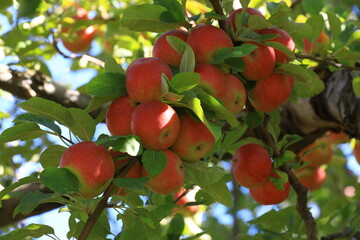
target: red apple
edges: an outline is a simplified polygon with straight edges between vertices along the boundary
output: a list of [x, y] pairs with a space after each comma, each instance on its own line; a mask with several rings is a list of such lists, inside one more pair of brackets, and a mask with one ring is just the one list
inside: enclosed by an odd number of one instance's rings
[[242, 110], [245, 104], [246, 100], [246, 91], [244, 86], [240, 79], [234, 75], [229, 73], [227, 73], [226, 75], [225, 73], [226, 85], [226, 94], [223, 100], [224, 106], [231, 112], [235, 114], [240, 113]]
[[343, 132], [337, 132], [329, 131], [326, 133], [326, 137], [331, 144], [340, 144], [348, 142], [351, 140], [348, 135]]
[[165, 61], [159, 58], [153, 57], [151, 58], [140, 58], [131, 63], [128, 68], [126, 72], [126, 89], [128, 94], [134, 101], [139, 102], [143, 102], [151, 100], [160, 100], [165, 93], [162, 84], [161, 78], [162, 74], [165, 74], [169, 80], [172, 78], [172, 73], [170, 68]]
[[[122, 178], [138, 178], [142, 177], [142, 166], [139, 161], [136, 161], [135, 163], [129, 170]], [[121, 168], [125, 164], [129, 162], [130, 158], [124, 158], [126, 159], [116, 160], [115, 161], [115, 168], [116, 170]], [[114, 192], [113, 194], [117, 196], [122, 196], [126, 195], [125, 191], [123, 188], [119, 187], [117, 187]]]
[[[244, 9], [240, 8], [235, 10], [229, 15], [229, 19], [228, 23], [234, 30], [235, 31], [237, 30], [236, 23], [236, 15], [240, 14], [243, 10]], [[249, 8], [246, 8], [246, 13], [249, 15], [257, 15], [263, 17], [265, 20], [265, 18], [261, 12], [256, 9], [247, 7]], [[248, 25], [246, 24], [243, 26], [247, 27]]]
[[234, 47], [231, 38], [221, 29], [211, 25], [201, 24], [196, 27], [190, 32], [187, 40], [187, 44], [194, 50], [195, 58], [197, 63], [211, 63], [217, 51], [223, 48]]
[[208, 93], [213, 96], [222, 99], [225, 97], [226, 93], [226, 80], [224, 75], [221, 70], [214, 65], [206, 63], [200, 63], [195, 66], [195, 72], [199, 73], [200, 75], [200, 82], [198, 86], [200, 87]]
[[155, 41], [152, 52], [154, 57], [157, 57], [163, 59], [167, 64], [178, 67], [180, 66], [182, 55], [170, 46], [170, 45], [167, 41], [166, 37], [169, 36], [173, 36], [179, 38], [185, 42], [187, 41], [188, 33], [184, 31], [180, 30], [172, 30], [167, 32], [162, 35]]
[[302, 157], [302, 162], [306, 163], [309, 162], [311, 163], [306, 166], [311, 167], [316, 167], [329, 163], [332, 157], [333, 153], [331, 146], [327, 139], [324, 137], [318, 139], [301, 150], [298, 154], [299, 157]]
[[322, 31], [319, 36], [318, 39], [314, 42], [310, 42], [309, 39], [303, 39], [304, 47], [304, 52], [307, 54], [311, 54], [317, 50], [318, 50], [319, 44], [322, 44], [326, 46], [330, 44], [330, 42], [329, 38], [325, 32], [326, 31]]
[[241, 58], [244, 62], [245, 65], [242, 74], [242, 76], [249, 80], [259, 80], [264, 79], [270, 75], [273, 71], [275, 66], [275, 62], [276, 58], [274, 49], [270, 47], [256, 43], [252, 42], [246, 42], [246, 44], [252, 44], [258, 47], [254, 51], [247, 55]]
[[[154, 177], [150, 177], [150, 180], [146, 184], [147, 187], [154, 192], [160, 194], [173, 194], [177, 192], [183, 186], [185, 179], [185, 167], [182, 162], [178, 155], [172, 151], [167, 149], [163, 151], [167, 158], [167, 164], [165, 168], [158, 175]], [[142, 174], [144, 177], [149, 176], [145, 168], [143, 166], [142, 170]]]
[[[295, 43], [290, 35], [284, 30], [277, 28], [271, 28], [267, 29], [263, 29], [258, 31], [259, 33], [263, 35], [266, 34], [271, 34], [280, 35], [268, 41], [273, 41], [278, 42], [282, 44], [287, 47], [290, 51], [294, 51], [295, 47]], [[274, 48], [276, 58], [276, 62], [281, 63], [285, 63], [289, 62], [289, 59], [286, 54], [279, 50], [275, 49]]]
[[215, 138], [206, 126], [200, 121], [193, 118], [188, 114], [184, 113], [185, 114], [180, 115], [180, 131], [178, 136], [175, 142], [171, 147], [172, 150], [179, 155], [182, 160], [191, 161], [195, 161], [199, 160], [207, 154], [212, 148], [215, 142]]
[[86, 198], [92, 198], [97, 196], [105, 190], [114, 175], [114, 162], [110, 154], [105, 147], [101, 145], [96, 145], [94, 142], [89, 141], [77, 143], [71, 146], [64, 152], [61, 158], [59, 166], [62, 168], [66, 168], [73, 172], [77, 177], [79, 181], [79, 196]]
[[[254, 199], [257, 202], [263, 205], [267, 205], [278, 204], [282, 202], [288, 197], [290, 190], [290, 184], [291, 183], [287, 182], [283, 184], [284, 190], [281, 190], [276, 187], [273, 182], [269, 178], [264, 184], [264, 185], [258, 188], [254, 189], [250, 189], [250, 194]], [[271, 177], [276, 178], [280, 178], [280, 176], [275, 172], [271, 173]]]
[[195, 214], [199, 209], [200, 208], [199, 205], [184, 206], [188, 203], [192, 202], [196, 202], [195, 196], [196, 196], [197, 191], [193, 189], [189, 190], [185, 195], [180, 198], [179, 198], [186, 190], [185, 188], [181, 188], [174, 196], [174, 200], [179, 200], [176, 202], [176, 206], [177, 204], [179, 208], [175, 208], [174, 211], [175, 212], [179, 211], [181, 213], [185, 216], [191, 216]]
[[122, 96], [113, 101], [109, 107], [106, 113], [106, 125], [109, 131], [112, 135], [128, 135], [132, 134], [130, 122], [131, 122], [131, 117], [134, 110], [137, 105], [135, 101], [133, 101], [130, 97], [126, 95], [127, 96]]
[[326, 177], [326, 172], [322, 167], [318, 167], [314, 168], [304, 167], [306, 168], [299, 169], [296, 173], [299, 179], [302, 184], [303, 185], [308, 188], [309, 191], [313, 191], [318, 189], [324, 184]]
[[143, 102], [136, 107], [132, 115], [131, 122], [131, 129], [133, 134], [140, 137], [144, 147], [155, 150], [163, 150], [173, 145], [179, 133], [180, 125], [179, 117], [173, 108], [169, 105], [160, 101], [156, 100], [151, 101]]
[[274, 110], [287, 101], [290, 95], [292, 90], [291, 83], [285, 75], [277, 73], [273, 73], [267, 77], [267, 78], [257, 82], [256, 86], [248, 92], [249, 100], [253, 107], [259, 111], [264, 112], [270, 112]]
[[355, 140], [355, 144], [353, 150], [353, 154], [357, 162], [360, 164], [360, 142], [359, 140]]
[[268, 152], [261, 146], [257, 144], [253, 143], [249, 143], [239, 147], [235, 153], [232, 160], [233, 164], [232, 173], [237, 183], [244, 187], [252, 189], [261, 187], [267, 180], [272, 172], [272, 162]]

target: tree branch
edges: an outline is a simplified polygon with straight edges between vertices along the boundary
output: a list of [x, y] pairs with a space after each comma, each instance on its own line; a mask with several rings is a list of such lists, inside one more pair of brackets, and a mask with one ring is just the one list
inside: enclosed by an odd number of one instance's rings
[[349, 70], [360, 71], [360, 67], [347, 65], [341, 64], [334, 61], [334, 59], [324, 58], [317, 57], [315, 56], [300, 54], [296, 53], [295, 55], [297, 58], [304, 59], [308, 59], [324, 64], [328, 65], [333, 66], [340, 69], [345, 69]]
[[[218, 14], [222, 16], [224, 16], [223, 8], [221, 6], [219, 1], [217, 0], [209, 0], [212, 5], [214, 10], [216, 14]], [[225, 20], [218, 20], [220, 28], [226, 32], [227, 32], [226, 25], [226, 24]]]
[[342, 232], [336, 233], [328, 235], [320, 238], [322, 239], [320, 240], [328, 240], [345, 239], [349, 239], [351, 237], [352, 237], [351, 239], [360, 239], [360, 232], [355, 232], [352, 230], [345, 230]]

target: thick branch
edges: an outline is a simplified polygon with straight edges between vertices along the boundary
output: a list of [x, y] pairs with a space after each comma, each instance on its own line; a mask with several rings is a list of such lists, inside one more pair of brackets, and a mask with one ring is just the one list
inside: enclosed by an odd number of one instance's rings
[[[211, 3], [216, 14], [218, 14], [222, 16], [224, 16], [224, 14], [222, 6], [220, 4], [219, 0], [210, 0], [210, 4]], [[226, 22], [223, 20], [219, 20], [219, 25], [222, 30], [227, 31], [226, 28]]]

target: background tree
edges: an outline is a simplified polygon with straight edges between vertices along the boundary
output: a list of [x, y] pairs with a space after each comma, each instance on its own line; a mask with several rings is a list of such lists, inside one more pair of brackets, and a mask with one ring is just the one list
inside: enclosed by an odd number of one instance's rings
[[[1, 184], [4, 188], [1, 192], [0, 219], [2, 239], [38, 238], [42, 236], [58, 239], [52, 228], [42, 224], [18, 225], [18, 221], [59, 207], [70, 213], [68, 238], [85, 239], [199, 239], [321, 239], [359, 238], [357, 179], [338, 144], [351, 142], [357, 157], [357, 141], [360, 137], [359, 66], [360, 55], [359, 34], [359, 5], [354, 1], [256, 1], [240, 1], [244, 11], [234, 12], [234, 1], [100, 1], [17, 1], [5, 0], [0, 3], [2, 26], [10, 25], [0, 40], [0, 87], [2, 91], [0, 115], [2, 132], [0, 136]], [[72, 85], [85, 84], [75, 89], [53, 78], [54, 71], [66, 72], [62, 65], [54, 67], [50, 62], [59, 57], [71, 60], [71, 71], [79, 72], [83, 69], [92, 69], [93, 76], [84, 79], [72, 78]], [[109, 128], [110, 110], [117, 99], [134, 108], [129, 114], [132, 124], [130, 132]], [[177, 143], [163, 141], [152, 143], [157, 135], [171, 137], [171, 130], [150, 132], [157, 124], [156, 112], [164, 106], [173, 114], [179, 114], [179, 119], [169, 121], [176, 134]], [[206, 142], [211, 146], [204, 156], [180, 153], [182, 145], [189, 142], [191, 131], [200, 136], [208, 135]], [[20, 179], [15, 178], [20, 165], [30, 161], [39, 162], [44, 170]], [[242, 94], [232, 100], [226, 96], [240, 81], [247, 96], [246, 104], [236, 111], [229, 102], [240, 103]], [[219, 223], [213, 206], [224, 205], [232, 218], [232, 226]], [[122, 232], [110, 232], [108, 213], [109, 208], [117, 210], [117, 220], [123, 224]], [[179, 35], [163, 37], [164, 44], [170, 44], [165, 50], [153, 51], [160, 34], [181, 28]], [[133, 84], [144, 76], [156, 76], [151, 84]], [[259, 204], [274, 204], [272, 209], [259, 216]], [[292, 44], [281, 43], [282, 31], [289, 33]], [[319, 212], [314, 217], [308, 206], [317, 206]], [[127, 112], [121, 110], [118, 119], [125, 119]], [[160, 96], [147, 96], [156, 88]], [[177, 175], [178, 185], [164, 186], [164, 182], [174, 184]], [[147, 61], [153, 55], [164, 60]], [[245, 212], [252, 216], [250, 221], [245, 220]], [[195, 145], [198, 151], [208, 145]], [[137, 93], [142, 86], [146, 86], [145, 92]], [[198, 216], [205, 216], [201, 223], [196, 220]], [[90, 163], [101, 159], [103, 165]], [[101, 172], [99, 180], [92, 174]], [[271, 194], [264, 196], [265, 186]], [[214, 76], [220, 76], [211, 82], [206, 82]], [[200, 228], [191, 228], [196, 221]]]

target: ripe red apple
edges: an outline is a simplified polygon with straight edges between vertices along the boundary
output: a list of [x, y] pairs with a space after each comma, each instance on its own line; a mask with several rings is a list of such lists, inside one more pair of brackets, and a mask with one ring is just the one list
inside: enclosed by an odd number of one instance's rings
[[307, 54], [311, 54], [317, 50], [318, 50], [319, 44], [322, 44], [326, 46], [330, 44], [330, 42], [329, 38], [325, 32], [326, 31], [322, 31], [319, 36], [318, 39], [314, 42], [310, 42], [309, 39], [303, 39], [304, 47], [304, 52]]
[[[263, 205], [267, 205], [278, 204], [284, 201], [288, 196], [290, 192], [290, 184], [289, 182], [283, 183], [284, 189], [283, 191], [277, 188], [274, 184], [269, 178], [264, 184], [264, 185], [258, 188], [254, 189], [250, 189], [250, 194], [254, 199], [257, 202]], [[271, 173], [271, 177], [276, 178], [280, 178], [280, 176], [275, 172]]]
[[195, 72], [199, 73], [200, 75], [200, 82], [198, 86], [200, 87], [208, 93], [215, 97], [222, 99], [225, 97], [226, 93], [226, 80], [224, 75], [221, 70], [214, 65], [206, 63], [200, 63], [195, 66]]
[[326, 177], [326, 172], [322, 167], [318, 167], [314, 168], [305, 167], [296, 171], [296, 174], [302, 184], [303, 185], [308, 188], [309, 191], [313, 191], [318, 189], [324, 184]]
[[215, 142], [215, 138], [206, 126], [200, 121], [192, 118], [189, 114], [185, 113], [180, 115], [180, 131], [178, 136], [171, 148], [175, 153], [177, 153], [182, 160], [191, 161], [195, 161], [199, 160], [207, 154], [212, 148]]
[[126, 89], [128, 94], [134, 101], [139, 102], [143, 102], [151, 100], [160, 100], [162, 96], [166, 93], [163, 89], [161, 79], [162, 74], [165, 74], [169, 80], [172, 78], [172, 73], [170, 68], [165, 61], [159, 58], [154, 57], [150, 58], [141, 58], [137, 59], [130, 64], [126, 72]]
[[[295, 47], [295, 43], [290, 35], [284, 30], [277, 28], [271, 28], [267, 29], [263, 29], [258, 31], [259, 33], [263, 35], [266, 34], [271, 34], [280, 35], [268, 41], [273, 41], [278, 42], [282, 44], [287, 47], [290, 51], [294, 51]], [[286, 54], [279, 50], [275, 49], [274, 48], [276, 58], [276, 62], [281, 63], [285, 63], [289, 62], [290, 59], [288, 58]]]
[[[173, 194], [177, 192], [183, 186], [185, 179], [185, 168], [181, 160], [177, 154], [170, 150], [166, 149], [167, 150], [163, 150], [167, 158], [167, 164], [165, 168], [158, 175], [154, 177], [150, 177], [150, 180], [146, 184], [147, 187], [154, 192], [160, 194]], [[143, 166], [142, 170], [142, 174], [144, 177], [149, 176], [145, 168]]]
[[130, 122], [131, 122], [131, 117], [134, 110], [137, 105], [135, 101], [133, 101], [130, 97], [126, 95], [127, 96], [122, 96], [114, 100], [110, 105], [106, 113], [106, 125], [109, 131], [112, 135], [128, 135], [132, 134]]
[[[78, 52], [82, 52], [88, 50], [90, 47], [91, 43], [95, 37], [95, 29], [92, 25], [86, 28], [78, 30], [75, 31], [71, 30], [71, 26], [66, 26], [68, 27], [63, 28], [61, 32], [65, 33], [70, 35], [67, 37], [63, 37], [62, 35], [62, 41], [64, 46], [69, 50], [76, 53]], [[88, 13], [86, 9], [82, 8], [78, 8], [75, 16], [73, 17], [75, 21], [84, 20], [88, 20]]]
[[170, 45], [167, 41], [166, 37], [169, 36], [173, 36], [179, 38], [185, 42], [187, 41], [188, 33], [184, 31], [180, 30], [172, 30], [167, 32], [162, 35], [155, 41], [152, 52], [153, 56], [156, 57], [163, 59], [167, 64], [178, 67], [180, 66], [182, 55], [170, 46]]
[[261, 146], [257, 144], [253, 143], [249, 143], [239, 147], [235, 153], [232, 160], [233, 164], [231, 165], [233, 166], [232, 173], [237, 183], [244, 187], [251, 188], [258, 188], [262, 186], [267, 180], [272, 172], [272, 162], [268, 152]]
[[211, 25], [201, 24], [196, 27], [190, 32], [187, 40], [187, 44], [194, 50], [195, 58], [197, 63], [211, 63], [214, 57], [215, 53], [219, 50], [223, 48], [234, 47], [231, 38], [221, 29]]
[[331, 144], [339, 144], [343, 143], [350, 142], [351, 139], [350, 139], [348, 135], [343, 132], [335, 132], [329, 131], [326, 133], [326, 137]]
[[[329, 163], [332, 157], [333, 153], [331, 146], [327, 139], [325, 137], [321, 137], [301, 150], [298, 154], [299, 157], [302, 157], [302, 162], [306, 163], [309, 162], [311, 163], [306, 166], [311, 167], [316, 167]], [[308, 151], [310, 151], [305, 155], [303, 154]]]
[[101, 145], [96, 145], [94, 142], [89, 141], [77, 143], [71, 146], [64, 152], [61, 158], [59, 166], [62, 168], [66, 168], [73, 172], [77, 177], [79, 181], [79, 196], [86, 198], [92, 198], [97, 196], [104, 191], [110, 182], [109, 181], [114, 175], [114, 162], [110, 154], [105, 147]]
[[275, 62], [276, 58], [274, 48], [252, 42], [246, 42], [246, 44], [252, 44], [258, 47], [254, 51], [247, 55], [241, 58], [244, 62], [245, 65], [242, 74], [246, 79], [251, 80], [259, 80], [264, 79], [270, 75], [273, 71], [275, 66]]
[[270, 112], [274, 110], [287, 101], [291, 93], [292, 89], [291, 83], [285, 74], [273, 73], [266, 78], [257, 82], [256, 86], [248, 92], [249, 100], [253, 107], [259, 111], [264, 112]]
[[133, 134], [140, 137], [144, 147], [149, 149], [158, 150], [163, 150], [173, 145], [179, 133], [180, 125], [179, 117], [173, 108], [169, 105], [160, 101], [156, 100], [144, 102], [137, 106], [133, 112], [131, 120], [131, 129]]
[[[235, 10], [229, 15], [229, 18], [228, 25], [231, 25], [228, 27], [232, 27], [234, 30], [235, 31], [237, 30], [236, 23], [236, 15], [241, 13], [243, 10], [244, 9], [240, 8]], [[263, 17], [265, 20], [265, 18], [261, 12], [256, 9], [247, 7], [249, 8], [246, 8], [246, 13], [250, 15], [257, 15]], [[247, 27], [248, 25], [246, 24], [243, 26]]]
[[[139, 161], [136, 161], [135, 163], [129, 170], [122, 178], [138, 178], [142, 177], [142, 166]], [[130, 158], [124, 158], [126, 159], [116, 160], [115, 163], [115, 168], [116, 170], [121, 168], [125, 164], [129, 162]], [[122, 196], [126, 195], [125, 191], [124, 189], [120, 187], [116, 187], [116, 188], [113, 194], [117, 196]]]
[[225, 73], [226, 85], [226, 94], [223, 100], [224, 106], [231, 112], [235, 114], [240, 113], [242, 110], [245, 104], [246, 100], [246, 91], [244, 86], [240, 79], [234, 75], [229, 73], [227, 73], [226, 75]]
[[197, 191], [193, 189], [189, 190], [185, 195], [180, 198], [179, 198], [186, 190], [185, 188], [181, 188], [174, 196], [174, 200], [177, 200], [178, 198], [180, 199], [176, 202], [176, 206], [177, 204], [179, 208], [175, 208], [174, 211], [175, 212], [179, 211], [179, 212], [185, 216], [191, 216], [195, 214], [199, 209], [200, 208], [199, 205], [184, 206], [188, 203], [191, 202], [196, 202], [195, 196], [196, 196]]

